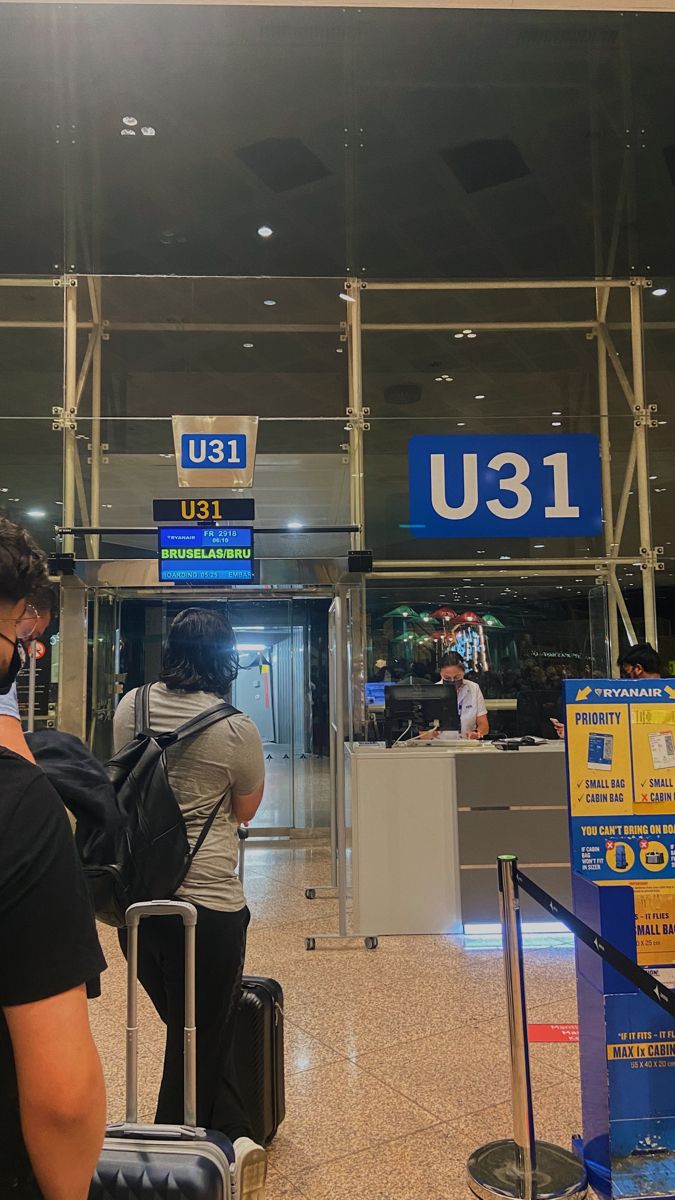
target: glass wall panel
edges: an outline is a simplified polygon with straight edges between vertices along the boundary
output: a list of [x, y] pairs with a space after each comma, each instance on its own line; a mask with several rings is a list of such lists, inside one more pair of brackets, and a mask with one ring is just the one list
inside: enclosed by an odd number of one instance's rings
[[372, 581], [367, 590], [368, 650], [366, 705], [370, 737], [382, 735], [386, 685], [393, 682], [438, 681], [441, 657], [453, 649], [463, 657], [469, 678], [479, 683], [487, 703], [491, 733], [555, 737], [550, 718], [562, 719], [561, 683], [566, 677], [604, 677], [609, 669], [607, 638], [605, 589], [596, 587], [587, 577], [563, 575], [542, 581], [504, 574], [503, 578], [476, 575], [425, 583], [418, 580]]
[[71, 82], [80, 125], [75, 168], [70, 183], [68, 205], [81, 203], [82, 227], [77, 266], [117, 274], [327, 275], [345, 270], [345, 229], [345, 17], [340, 10], [227, 7], [166, 7], [161, 10], [135, 5], [122, 12], [117, 6], [74, 11], [71, 23]]

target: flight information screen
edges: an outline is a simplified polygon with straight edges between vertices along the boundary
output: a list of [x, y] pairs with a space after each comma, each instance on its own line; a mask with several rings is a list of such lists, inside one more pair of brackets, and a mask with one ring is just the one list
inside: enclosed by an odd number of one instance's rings
[[158, 528], [159, 581], [187, 585], [223, 585], [249, 583], [254, 582], [253, 530], [249, 527], [195, 527], [177, 526]]

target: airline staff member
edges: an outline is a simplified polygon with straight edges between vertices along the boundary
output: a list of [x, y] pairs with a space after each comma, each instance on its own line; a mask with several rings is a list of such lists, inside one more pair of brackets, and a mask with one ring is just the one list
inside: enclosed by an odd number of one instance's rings
[[[457, 690], [457, 701], [460, 718], [461, 737], [472, 740], [481, 740], [489, 733], [489, 724], [486, 705], [480, 687], [472, 681], [465, 679], [465, 663], [457, 652], [450, 652], [442, 658], [440, 666], [440, 677], [439, 684], [453, 684]], [[438, 729], [419, 735], [423, 739], [437, 737], [442, 733]]]

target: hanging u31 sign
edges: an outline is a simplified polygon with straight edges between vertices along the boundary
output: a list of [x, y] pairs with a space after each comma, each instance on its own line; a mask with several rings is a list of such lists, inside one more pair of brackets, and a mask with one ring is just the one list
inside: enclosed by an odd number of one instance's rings
[[253, 483], [258, 429], [258, 418], [254, 416], [189, 416], [173, 415], [172, 420], [178, 483], [180, 487], [219, 489], [251, 487]]
[[414, 536], [425, 538], [478, 537], [595, 536], [602, 532], [601, 476], [599, 439], [593, 434], [504, 436], [498, 435], [417, 435], [409, 440], [410, 529]]

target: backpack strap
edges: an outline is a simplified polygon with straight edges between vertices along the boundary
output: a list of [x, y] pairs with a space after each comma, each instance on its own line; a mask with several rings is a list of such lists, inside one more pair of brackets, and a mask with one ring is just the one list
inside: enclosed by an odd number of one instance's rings
[[[240, 715], [240, 711], [225, 701], [221, 701], [216, 705], [195, 716], [168, 735], [171, 739], [171, 745], [175, 744], [186, 738], [202, 732], [214, 724], [224, 719], [228, 719], [235, 715]], [[160, 739], [165, 735], [159, 735]]]
[[149, 696], [151, 684], [146, 684], [136, 690], [134, 710], [134, 736], [138, 736], [140, 732], [150, 729], [150, 719]]

